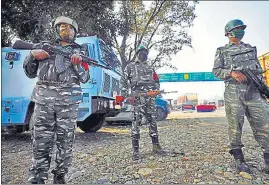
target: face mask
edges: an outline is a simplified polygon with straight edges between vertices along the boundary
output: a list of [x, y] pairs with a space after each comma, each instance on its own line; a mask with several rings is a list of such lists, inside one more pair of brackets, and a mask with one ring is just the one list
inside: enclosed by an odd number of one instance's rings
[[70, 25], [66, 24], [61, 24], [63, 25], [60, 25], [59, 31], [59, 35], [60, 35], [62, 39], [71, 40], [74, 38], [75, 31], [74, 30]]
[[245, 31], [243, 30], [235, 30], [233, 31], [232, 32], [233, 35], [236, 39], [241, 40], [242, 39], [245, 33]]
[[148, 56], [146, 52], [141, 51], [138, 56], [138, 58], [141, 62], [145, 62], [148, 58]]

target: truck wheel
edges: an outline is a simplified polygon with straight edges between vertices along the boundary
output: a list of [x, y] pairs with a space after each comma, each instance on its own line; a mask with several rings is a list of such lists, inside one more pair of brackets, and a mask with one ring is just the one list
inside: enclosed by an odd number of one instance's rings
[[103, 115], [96, 114], [92, 114], [92, 115], [87, 118], [87, 119], [82, 122], [79, 122], [78, 125], [79, 128], [86, 133], [95, 132], [102, 128], [103, 124], [104, 124], [104, 120], [105, 116]]
[[167, 113], [162, 109], [158, 107], [156, 112], [157, 114], [156, 120], [158, 121], [162, 121], [162, 120], [166, 119], [167, 115]]

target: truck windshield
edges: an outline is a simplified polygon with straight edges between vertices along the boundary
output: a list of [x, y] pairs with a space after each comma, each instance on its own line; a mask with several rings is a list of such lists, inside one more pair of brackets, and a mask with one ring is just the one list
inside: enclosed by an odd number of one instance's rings
[[113, 48], [111, 48], [103, 42], [101, 41], [99, 41], [101, 52], [102, 59], [104, 63], [109, 65], [111, 67], [116, 71], [120, 73], [121, 73], [121, 64], [119, 60], [116, 55], [112, 49]]

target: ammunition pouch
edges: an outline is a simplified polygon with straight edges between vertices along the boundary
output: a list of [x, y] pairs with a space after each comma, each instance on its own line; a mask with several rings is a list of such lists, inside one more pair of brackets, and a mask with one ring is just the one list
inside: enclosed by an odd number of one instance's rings
[[69, 66], [66, 64], [65, 64], [64, 60], [64, 56], [62, 55], [56, 54], [55, 61], [55, 66], [58, 74], [59, 74], [65, 71]]
[[257, 58], [255, 52], [255, 48], [249, 48], [244, 51], [242, 52], [243, 51], [230, 52], [230, 57], [228, 57], [232, 60], [231, 63], [236, 65], [237, 68], [245, 68], [247, 65], [248, 69], [249, 69], [253, 71], [257, 69], [256, 66], [256, 62]]

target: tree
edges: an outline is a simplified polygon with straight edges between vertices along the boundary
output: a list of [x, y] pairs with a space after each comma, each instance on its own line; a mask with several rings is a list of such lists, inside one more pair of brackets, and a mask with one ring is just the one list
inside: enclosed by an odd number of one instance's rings
[[106, 42], [111, 43], [109, 35], [108, 37], [107, 27], [112, 27], [109, 29], [113, 30], [113, 25], [108, 25], [113, 21], [106, 21], [112, 19], [113, 13], [113, 0], [101, 1], [75, 0], [71, 1], [51, 0], [41, 0], [37, 1], [33, 0], [3, 0], [1, 9], [2, 11], [2, 27], [1, 29], [2, 33], [1, 46], [10, 46], [12, 38], [16, 36], [21, 39], [28, 40], [35, 42], [39, 42], [43, 40], [52, 40], [55, 36], [53, 26], [52, 24], [57, 17], [61, 15], [65, 15], [76, 20], [79, 26], [79, 35], [83, 36], [94, 35], [100, 36]]
[[146, 45], [150, 50], [154, 50], [156, 54], [151, 56], [150, 60], [151, 64], [158, 68], [165, 66], [168, 66], [174, 68], [169, 62], [171, 59], [171, 55], [175, 54], [181, 50], [183, 46], [187, 46], [192, 47], [191, 42], [191, 38], [187, 32], [187, 28], [191, 27], [196, 16], [194, 12], [197, 2], [183, 1], [157, 0], [151, 2], [149, 9], [146, 8], [142, 0], [123, 0], [119, 2], [120, 10], [117, 14], [116, 18], [121, 21], [117, 24], [118, 30], [110, 35], [113, 39], [112, 44], [119, 54], [122, 62], [122, 69], [124, 69], [128, 62], [133, 60], [136, 56], [136, 51], [140, 44]]
[[[170, 62], [172, 55], [177, 53], [185, 46], [192, 47], [191, 43], [191, 39], [186, 30], [191, 27], [196, 16], [194, 12], [197, 2], [186, 1], [156, 0], [149, 2], [140, 0], [102, 1], [76, 0], [71, 1], [49, 0], [41, 0], [37, 1], [31, 0], [2, 0], [2, 38], [1, 40], [2, 46], [9, 46], [12, 39], [16, 36], [25, 40], [31, 40], [38, 43], [42, 40], [51, 40], [54, 36], [53, 23], [55, 18], [61, 15], [66, 15], [76, 20], [80, 26], [79, 31], [79, 36], [86, 36], [97, 35], [118, 52], [122, 63], [122, 69], [124, 69], [128, 62], [133, 60], [136, 56], [136, 51], [140, 44], [146, 45], [150, 51], [150, 59], [151, 64], [158, 68], [165, 66], [173, 67]], [[115, 1], [120, 9], [115, 10]], [[144, 5], [150, 3], [148, 8]]]

